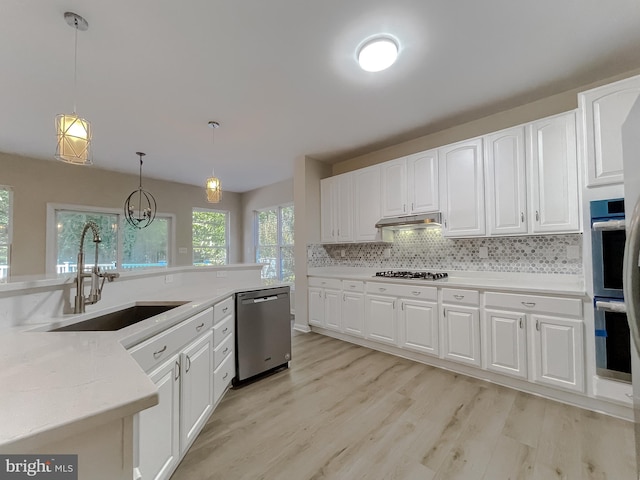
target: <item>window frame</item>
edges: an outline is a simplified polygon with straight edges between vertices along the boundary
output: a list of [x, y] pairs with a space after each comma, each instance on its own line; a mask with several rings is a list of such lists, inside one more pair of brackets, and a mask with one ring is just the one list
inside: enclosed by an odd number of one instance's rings
[[[193, 213], [197, 212], [225, 214], [225, 246], [224, 246], [226, 252], [225, 263], [222, 265], [228, 265], [230, 262], [230, 222], [231, 212], [228, 210], [211, 209], [199, 207], [192, 207], [191, 226], [191, 265], [196, 267], [219, 266], [218, 264], [206, 265], [196, 265], [194, 262], [194, 252], [196, 247], [193, 240]], [[222, 247], [215, 247], [218, 248], [224, 248]]]
[[[57, 235], [56, 212], [61, 211], [66, 211], [83, 213], [98, 214], [116, 215], [118, 219], [118, 225], [116, 263], [118, 270], [122, 270], [124, 252], [123, 245], [124, 236], [123, 231], [126, 220], [122, 209], [73, 204], [47, 203], [46, 234], [46, 245], [45, 258], [46, 266], [45, 270], [47, 274], [58, 275], [56, 268], [57, 266]], [[167, 266], [174, 266], [175, 259], [176, 231], [176, 215], [171, 213], [156, 212], [156, 218], [166, 219], [168, 222], [167, 257]], [[165, 268], [163, 267], [147, 267], [150, 268]]]
[[[282, 248], [291, 248], [295, 246], [295, 239], [293, 244], [284, 244], [282, 232], [283, 231], [282, 210], [285, 208], [294, 207], [294, 202], [287, 202], [289, 203], [279, 204], [274, 206], [262, 208], [254, 210], [253, 232], [254, 234], [254, 259], [258, 264], [258, 249], [261, 247], [276, 247], [276, 280], [283, 281], [282, 258]], [[277, 222], [277, 239], [278, 243], [275, 245], [259, 245], [259, 213], [273, 210], [276, 210]], [[295, 220], [295, 209], [294, 211], [294, 222]]]
[[14, 197], [14, 191], [12, 186], [6, 185], [0, 185], [0, 190], [8, 191], [8, 199], [9, 197], [7, 216], [8, 220], [7, 227], [7, 271], [5, 276], [0, 275], [0, 282], [5, 281], [10, 277], [11, 267], [12, 246], [13, 232], [13, 219]]

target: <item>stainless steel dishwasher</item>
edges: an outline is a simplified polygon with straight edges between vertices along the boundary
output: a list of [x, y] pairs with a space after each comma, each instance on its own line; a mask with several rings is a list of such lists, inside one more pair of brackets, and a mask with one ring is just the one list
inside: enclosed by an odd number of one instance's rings
[[288, 286], [236, 293], [236, 367], [237, 374], [233, 384], [236, 385], [264, 373], [288, 367], [288, 363], [291, 359], [291, 327], [290, 304], [290, 288]]

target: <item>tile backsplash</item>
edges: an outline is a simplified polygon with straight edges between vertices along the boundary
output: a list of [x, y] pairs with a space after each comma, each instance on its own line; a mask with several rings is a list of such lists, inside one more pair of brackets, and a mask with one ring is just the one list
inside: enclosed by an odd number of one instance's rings
[[[496, 237], [457, 239], [443, 238], [440, 229], [421, 229], [394, 231], [394, 242], [390, 244], [375, 243], [327, 245], [317, 244], [309, 245], [308, 267], [346, 266], [387, 269], [394, 268], [447, 271], [482, 271], [582, 275], [583, 271], [581, 250], [582, 234], [547, 235], [512, 237]], [[479, 253], [480, 247], [487, 247], [488, 258], [480, 258]], [[571, 247], [573, 255], [568, 255], [568, 247]], [[388, 257], [384, 252], [388, 248]]]

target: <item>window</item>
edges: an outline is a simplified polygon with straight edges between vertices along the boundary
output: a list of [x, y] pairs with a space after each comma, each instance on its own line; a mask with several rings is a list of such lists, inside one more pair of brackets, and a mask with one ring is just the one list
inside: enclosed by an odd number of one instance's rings
[[262, 278], [273, 278], [292, 283], [295, 279], [294, 266], [294, 205], [288, 205], [257, 211], [255, 217], [256, 245], [256, 262], [266, 264], [262, 271]]
[[199, 266], [208, 265], [223, 265], [228, 263], [229, 255], [229, 212], [225, 211], [221, 211], [198, 209], [193, 209], [192, 220], [193, 265]]
[[10, 187], [0, 186], [0, 281], [6, 280], [9, 274], [11, 237], [12, 219], [12, 191]]
[[[77, 268], [77, 259], [82, 231], [86, 222], [93, 221], [98, 225], [101, 241], [98, 245], [98, 264], [101, 269], [114, 269], [120, 267], [125, 269], [159, 267], [166, 267], [169, 263], [172, 216], [158, 214], [152, 224], [142, 230], [129, 225], [120, 211], [76, 206], [49, 206], [49, 217], [55, 231], [53, 246], [48, 239], [47, 246], [53, 253], [48, 252], [47, 265], [57, 273], [75, 272]], [[93, 254], [94, 250], [92, 234], [90, 230], [84, 237], [85, 264], [93, 264]]]

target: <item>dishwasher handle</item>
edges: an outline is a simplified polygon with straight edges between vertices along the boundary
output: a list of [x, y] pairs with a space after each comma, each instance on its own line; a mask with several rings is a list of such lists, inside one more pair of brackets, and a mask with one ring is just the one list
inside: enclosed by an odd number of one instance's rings
[[271, 295], [273, 296], [260, 297], [256, 298], [244, 299], [242, 300], [242, 304], [253, 304], [267, 302], [271, 301], [276, 300], [278, 299], [278, 295]]

